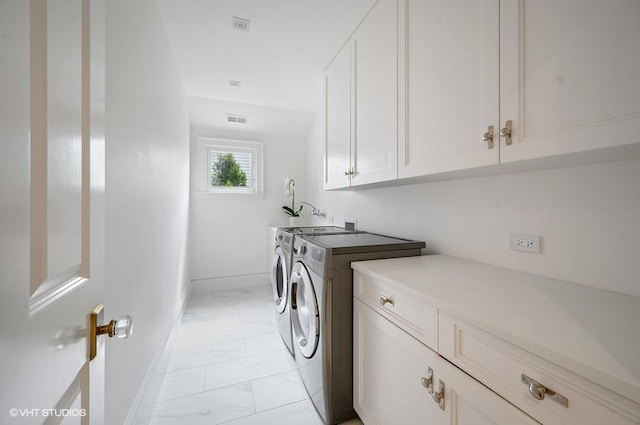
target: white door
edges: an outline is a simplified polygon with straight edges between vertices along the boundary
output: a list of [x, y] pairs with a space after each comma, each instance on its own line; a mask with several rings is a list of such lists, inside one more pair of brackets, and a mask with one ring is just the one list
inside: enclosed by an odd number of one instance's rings
[[351, 158], [354, 173], [351, 182], [352, 186], [396, 179], [397, 175], [397, 0], [381, 0], [374, 7], [355, 33], [352, 43], [353, 54], [354, 102], [354, 122]]
[[[495, 164], [499, 162], [498, 134], [499, 108], [499, 2], [495, 0], [438, 0], [432, 1], [406, 0], [406, 26], [402, 32], [406, 35], [406, 56], [401, 64], [405, 68], [404, 80], [406, 87], [401, 86], [399, 104], [406, 107], [406, 118], [401, 114], [399, 118], [401, 135], [406, 134], [406, 140], [399, 139], [399, 177], [409, 177]], [[482, 140], [485, 133], [490, 133], [489, 126], [493, 126], [494, 144]], [[403, 133], [402, 127], [406, 121], [406, 128]]]
[[324, 189], [344, 188], [350, 186], [351, 154], [351, 66], [350, 44], [346, 44], [325, 71], [325, 150], [324, 177]]
[[427, 347], [386, 319], [358, 299], [354, 299], [354, 407], [365, 425], [442, 425], [446, 423], [446, 419], [439, 408], [432, 400], [427, 387], [423, 384], [433, 373], [438, 355]]
[[88, 313], [102, 300], [103, 248], [104, 154], [103, 119], [104, 110], [104, 5], [102, 0], [3, 0], [0, 5], [0, 203], [0, 424], [103, 424], [103, 345], [99, 346], [98, 357], [92, 362], [88, 361]]
[[500, 84], [501, 126], [512, 120], [512, 143], [508, 145], [505, 138], [501, 138], [501, 163], [629, 144], [640, 142], [640, 44], [640, 2], [636, 0], [620, 0], [613, 2], [574, 0], [509, 0], [500, 2], [501, 13], [500, 28]]

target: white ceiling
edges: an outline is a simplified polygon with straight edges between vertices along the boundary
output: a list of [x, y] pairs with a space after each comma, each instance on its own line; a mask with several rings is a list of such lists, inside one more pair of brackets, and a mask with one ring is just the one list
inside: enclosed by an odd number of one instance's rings
[[[158, 0], [187, 96], [292, 110], [315, 112], [321, 104], [322, 72], [376, 0]], [[232, 16], [250, 20], [250, 32], [243, 32], [232, 28]], [[230, 87], [229, 80], [242, 81], [241, 88]]]

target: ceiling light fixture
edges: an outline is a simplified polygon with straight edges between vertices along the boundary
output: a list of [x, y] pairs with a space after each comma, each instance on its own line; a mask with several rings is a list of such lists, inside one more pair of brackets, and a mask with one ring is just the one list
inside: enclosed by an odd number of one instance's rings
[[249, 32], [250, 21], [249, 20], [233, 16], [232, 19], [232, 28], [235, 29]]

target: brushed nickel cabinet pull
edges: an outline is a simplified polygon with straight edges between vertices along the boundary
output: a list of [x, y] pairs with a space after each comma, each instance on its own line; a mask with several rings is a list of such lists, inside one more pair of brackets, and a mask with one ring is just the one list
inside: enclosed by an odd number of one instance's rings
[[500, 136], [505, 137], [505, 141], [506, 145], [511, 145], [512, 143], [512, 122], [513, 121], [509, 120], [505, 122], [505, 127], [500, 130]]
[[483, 135], [482, 140], [487, 143], [488, 149], [493, 149], [494, 147], [494, 126], [490, 125], [492, 126], [488, 126], [488, 130]]
[[383, 295], [383, 296], [380, 297], [379, 302], [381, 306], [383, 306], [387, 304], [389, 304], [394, 307], [394, 303], [393, 299], [391, 299]]
[[529, 392], [535, 399], [539, 400], [543, 400], [548, 397], [555, 401], [564, 407], [568, 408], [568, 399], [547, 387], [524, 374], [521, 374], [521, 382], [525, 383], [528, 387]]
[[438, 404], [441, 410], [445, 411], [445, 383], [441, 380], [439, 380], [439, 391], [437, 392], [434, 391], [432, 394], [432, 399], [433, 397], [434, 402]]
[[433, 371], [429, 366], [427, 377], [422, 377], [421, 379], [421, 383], [425, 389], [426, 388], [429, 392], [429, 394], [433, 394]]

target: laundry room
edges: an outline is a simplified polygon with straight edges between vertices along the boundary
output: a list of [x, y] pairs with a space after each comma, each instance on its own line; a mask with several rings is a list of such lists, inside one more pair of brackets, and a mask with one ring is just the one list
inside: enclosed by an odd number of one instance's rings
[[2, 0], [0, 6], [0, 128], [2, 178], [0, 321], [0, 424], [179, 425], [386, 425], [431, 423], [553, 425], [640, 424], [640, 246], [640, 6], [636, 0], [609, 3], [566, 1], [327, 0], [320, 2], [293, 0]]

